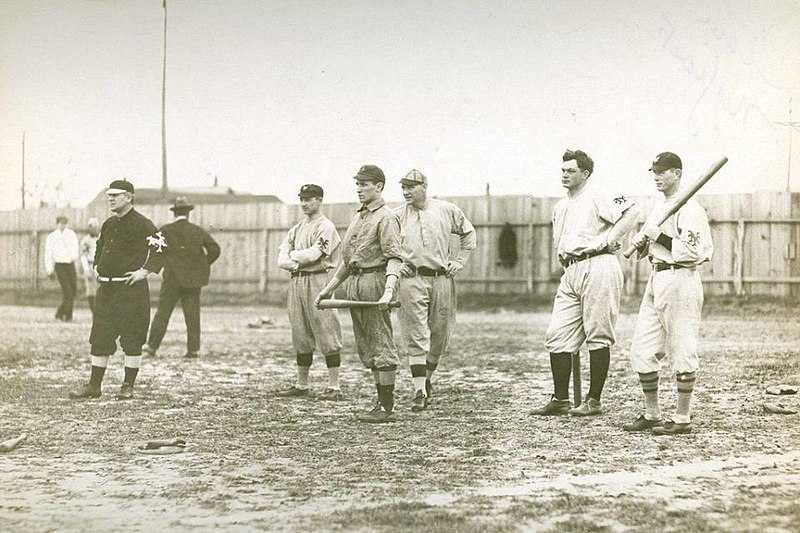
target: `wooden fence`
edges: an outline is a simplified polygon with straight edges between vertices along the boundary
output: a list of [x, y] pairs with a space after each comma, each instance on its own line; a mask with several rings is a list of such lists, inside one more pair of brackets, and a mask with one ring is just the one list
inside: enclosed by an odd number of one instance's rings
[[[701, 195], [697, 198], [709, 213], [715, 248], [714, 260], [702, 269], [706, 295], [734, 294], [797, 297], [800, 293], [800, 265], [796, 254], [800, 237], [800, 194], [775, 192], [731, 195]], [[522, 196], [446, 197], [460, 206], [476, 228], [479, 246], [459, 276], [459, 292], [463, 294], [517, 294], [550, 295], [554, 293], [561, 271], [553, 252], [550, 219], [553, 207], [559, 198]], [[193, 221], [208, 229], [222, 247], [221, 259], [213, 266], [210, 292], [235, 294], [265, 293], [276, 298], [285, 293], [289, 276], [276, 266], [277, 250], [286, 232], [302, 215], [297, 205], [277, 204], [199, 205], [191, 215]], [[43, 263], [45, 237], [53, 228], [57, 214], [68, 216], [71, 226], [81, 234], [91, 216], [104, 219], [109, 213], [75, 208], [23, 210], [0, 213], [0, 290], [23, 289], [41, 290], [45, 279]], [[647, 282], [648, 270], [646, 261], [627, 260], [619, 256], [626, 278], [626, 293], [639, 293]], [[499, 236], [504, 224], [510, 224], [516, 236], [518, 261], [514, 266], [502, 265], [499, 259]], [[324, 206], [324, 212], [343, 233], [358, 204], [333, 204]], [[167, 206], [142, 206], [139, 210], [160, 226], [173, 218]], [[655, 198], [636, 198], [647, 213]], [[158, 288], [158, 279], [152, 279], [153, 288]]]

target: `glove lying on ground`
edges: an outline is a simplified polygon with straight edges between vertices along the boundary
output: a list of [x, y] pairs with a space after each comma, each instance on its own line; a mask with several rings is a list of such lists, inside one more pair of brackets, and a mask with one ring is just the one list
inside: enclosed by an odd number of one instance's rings
[[160, 439], [148, 441], [147, 443], [139, 447], [137, 451], [142, 454], [159, 455], [181, 453], [185, 451], [186, 444], [185, 440], [178, 438], [173, 438], [171, 439]]
[[765, 412], [773, 414], [796, 414], [797, 411], [786, 407], [782, 404], [772, 403], [763, 403], [762, 406]]
[[23, 434], [18, 437], [10, 439], [0, 442], [0, 452], [8, 452], [13, 450], [19, 446], [23, 442], [27, 439], [27, 435]]
[[772, 395], [785, 395], [796, 394], [798, 391], [798, 387], [792, 385], [782, 384], [781, 385], [771, 386], [766, 389], [766, 393]]

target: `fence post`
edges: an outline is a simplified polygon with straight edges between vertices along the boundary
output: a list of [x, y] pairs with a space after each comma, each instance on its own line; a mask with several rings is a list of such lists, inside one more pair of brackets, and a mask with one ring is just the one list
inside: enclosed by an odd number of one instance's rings
[[269, 253], [269, 229], [263, 229], [260, 234], [261, 248], [264, 252], [263, 259], [259, 268], [259, 290], [261, 294], [265, 294], [268, 289], [268, 283]]
[[740, 219], [737, 223], [737, 227], [736, 236], [737, 240], [734, 255], [735, 261], [734, 284], [734, 289], [737, 296], [741, 296], [743, 292], [744, 260], [745, 225], [745, 221]]

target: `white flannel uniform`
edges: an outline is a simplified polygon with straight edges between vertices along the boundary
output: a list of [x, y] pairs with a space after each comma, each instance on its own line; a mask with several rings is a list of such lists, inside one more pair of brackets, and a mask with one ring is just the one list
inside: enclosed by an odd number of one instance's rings
[[[647, 253], [652, 264], [680, 265], [687, 268], [652, 271], [645, 290], [634, 333], [630, 354], [633, 369], [640, 374], [660, 371], [660, 360], [668, 353], [672, 358], [673, 368], [676, 373], [696, 372], [699, 365], [697, 353], [701, 312], [704, 298], [702, 284], [697, 266], [711, 259], [713, 252], [713, 244], [706, 212], [694, 199], [690, 199], [679, 211], [660, 226], [661, 232], [672, 238], [672, 251], [655, 242], [649, 242]], [[648, 220], [654, 223], [665, 207], [665, 200], [649, 215]]]
[[[614, 329], [619, 310], [619, 302], [623, 285], [623, 274], [617, 258], [613, 254], [601, 253], [566, 266], [556, 293], [552, 315], [545, 339], [546, 350], [551, 353], [576, 353], [585, 340], [589, 351], [612, 346], [616, 341]], [[578, 194], [561, 199], [555, 206], [553, 216], [553, 235], [559, 260], [563, 264], [572, 258], [598, 252], [606, 247], [608, 233], [634, 203], [626, 196], [606, 197], [589, 183]]]
[[312, 354], [317, 345], [323, 356], [338, 353], [342, 346], [342, 337], [340, 323], [336, 309], [321, 310], [316, 308], [314, 304], [316, 298], [330, 280], [329, 272], [340, 260], [340, 238], [333, 223], [323, 215], [319, 214], [311, 219], [307, 217], [289, 230], [279, 249], [279, 262], [289, 261], [289, 252], [297, 250], [305, 250], [316, 246], [322, 253], [321, 257], [313, 263], [301, 266], [290, 281], [287, 303], [289, 317], [292, 328], [292, 338], [294, 348], [298, 354]]
[[[455, 320], [457, 297], [454, 278], [447, 277], [443, 273], [449, 263], [451, 235], [459, 235], [459, 249], [454, 261], [464, 266], [476, 244], [476, 231], [460, 208], [449, 202], [437, 199], [429, 199], [421, 210], [407, 204], [395, 210], [400, 220], [403, 262], [413, 270], [414, 274], [402, 278], [398, 286], [398, 298], [401, 304], [398, 315], [403, 349], [407, 356], [442, 355], [447, 351]], [[424, 275], [418, 272], [419, 267], [439, 273], [435, 275]]]

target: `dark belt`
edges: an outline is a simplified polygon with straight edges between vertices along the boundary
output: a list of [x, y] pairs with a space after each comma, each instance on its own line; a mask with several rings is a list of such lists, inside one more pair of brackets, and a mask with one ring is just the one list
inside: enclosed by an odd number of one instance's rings
[[580, 255], [574, 256], [564, 260], [564, 263], [566, 267], [570, 266], [575, 263], [600, 255], [609, 254], [610, 252], [607, 247], [595, 252], [590, 252], [584, 253]]
[[412, 270], [417, 274], [415, 275], [430, 277], [434, 277], [443, 276], [447, 273], [445, 269], [432, 269], [425, 267], [415, 267], [411, 266]]
[[323, 274], [327, 272], [328, 271], [322, 270], [320, 271], [295, 271], [291, 272], [291, 277], [293, 278], [298, 277], [302, 277], [319, 274]]
[[653, 270], [656, 272], [660, 272], [666, 270], [691, 269], [695, 267], [691, 266], [687, 266], [678, 264], [660, 263], [653, 263]]
[[359, 267], [348, 267], [348, 270], [351, 275], [357, 275], [369, 273], [374, 272], [385, 271], [387, 265], [383, 264], [372, 267], [367, 267], [363, 268]]

